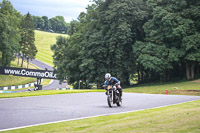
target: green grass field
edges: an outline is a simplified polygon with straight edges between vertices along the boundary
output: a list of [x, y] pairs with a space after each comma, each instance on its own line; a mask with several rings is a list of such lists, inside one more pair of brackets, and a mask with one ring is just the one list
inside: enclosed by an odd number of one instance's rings
[[52, 52], [50, 47], [52, 47], [50, 46], [56, 43], [56, 39], [59, 35], [60, 36], [68, 37], [68, 35], [64, 34], [52, 33], [46, 32], [35, 30], [35, 44], [38, 50], [38, 52], [36, 56], [36, 60], [37, 59], [51, 66], [53, 66], [53, 57], [52, 59], [53, 52]]

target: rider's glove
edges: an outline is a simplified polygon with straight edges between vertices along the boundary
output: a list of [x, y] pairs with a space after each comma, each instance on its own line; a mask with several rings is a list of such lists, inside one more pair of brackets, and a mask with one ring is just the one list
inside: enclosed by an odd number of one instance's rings
[[117, 83], [114, 85], [117, 86], [121, 84]]
[[104, 89], [107, 90], [107, 85], [103, 85]]

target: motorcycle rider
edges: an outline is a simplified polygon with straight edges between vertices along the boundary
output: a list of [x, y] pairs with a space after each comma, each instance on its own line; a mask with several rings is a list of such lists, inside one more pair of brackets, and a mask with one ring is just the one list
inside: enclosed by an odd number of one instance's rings
[[111, 74], [109, 73], [108, 72], [105, 76], [105, 80], [106, 80], [103, 87], [105, 87], [106, 90], [107, 88], [107, 86], [110, 85], [116, 85], [116, 87], [118, 90], [120, 94], [120, 97], [122, 97], [122, 89], [120, 85], [120, 81], [116, 78], [115, 77], [111, 77]]

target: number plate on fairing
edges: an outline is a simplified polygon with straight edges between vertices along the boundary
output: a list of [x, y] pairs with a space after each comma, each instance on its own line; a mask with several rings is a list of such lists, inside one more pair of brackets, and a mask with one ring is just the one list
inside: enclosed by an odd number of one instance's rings
[[108, 90], [112, 88], [112, 86], [108, 86], [107, 88]]

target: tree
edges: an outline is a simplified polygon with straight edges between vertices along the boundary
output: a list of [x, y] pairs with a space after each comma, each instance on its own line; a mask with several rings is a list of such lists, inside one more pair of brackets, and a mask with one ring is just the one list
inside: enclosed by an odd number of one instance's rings
[[69, 23], [66, 23], [63, 16], [57, 16], [50, 19], [49, 20], [47, 16], [41, 16], [43, 17], [37, 16], [33, 16], [34, 24], [35, 29], [36, 29], [53, 32], [63, 33], [67, 33], [68, 30], [70, 26]]
[[37, 29], [42, 29], [40, 30], [44, 29], [45, 21], [42, 17], [37, 16], [33, 16], [34, 23], [34, 27]]
[[199, 21], [199, 14], [197, 13], [199, 9], [199, 2], [194, 0], [191, 1], [187, 0], [162, 0], [158, 1], [150, 0], [98, 0], [94, 0], [92, 5], [87, 7], [87, 13], [82, 12], [79, 16], [77, 21], [71, 21], [68, 32], [70, 35], [65, 48], [63, 60], [67, 65], [62, 66], [62, 70], [66, 72], [63, 77], [68, 76], [70, 83], [78, 83], [79, 80], [93, 82], [97, 83], [99, 86], [103, 81], [103, 77], [105, 73], [109, 72], [120, 79], [123, 85], [128, 85], [131, 76], [135, 76], [137, 72], [139, 82], [159, 80], [170, 80], [171, 76], [173, 78], [182, 77], [185, 67], [187, 71], [188, 79], [193, 79], [195, 71], [199, 71], [199, 32], [200, 28]]
[[100, 28], [101, 28], [99, 22], [99, 12], [98, 7], [100, 3], [95, 3], [97, 4], [93, 4], [87, 8], [87, 14], [85, 13], [81, 13], [78, 18], [80, 23], [79, 27], [81, 27], [81, 31], [79, 28], [78, 33], [82, 35], [83, 40], [81, 42], [82, 46], [80, 47], [82, 48], [81, 55], [81, 64], [79, 65], [80, 75], [81, 73], [80, 77], [83, 82], [86, 82], [87, 80], [90, 82], [96, 83], [98, 88], [100, 88], [100, 86], [103, 82], [104, 78], [102, 78], [106, 72], [105, 66], [105, 62], [106, 54], [105, 55], [106, 49], [103, 43], [102, 44], [102, 39], [103, 37]]
[[[154, 67], [154, 72], [160, 67], [160, 71], [165, 72], [165, 77], [169, 77], [171, 71], [177, 67], [183, 67], [181, 62], [185, 62], [186, 65], [187, 79], [194, 79], [194, 64], [198, 64], [199, 60], [198, 57], [200, 56], [197, 54], [193, 54], [199, 52], [199, 39], [197, 38], [199, 33], [199, 14], [197, 14], [197, 10], [199, 10], [200, 1], [178, 0], [159, 1], [149, 0], [148, 5], [153, 9], [152, 18], [147, 21], [144, 26], [144, 30], [146, 34], [145, 45], [143, 45], [147, 51], [140, 52], [139, 51], [140, 55], [147, 54], [147, 56], [161, 59], [166, 60], [163, 62], [157, 62], [158, 67]], [[150, 45], [148, 44], [152, 44], [158, 48], [162, 48], [158, 51], [162, 52], [161, 57], [156, 54], [156, 50], [150, 54], [148, 52]], [[145, 62], [141, 57], [140, 63], [142, 63], [145, 68], [149, 67], [146, 62], [150, 61], [153, 58], [148, 58]], [[142, 43], [139, 42], [137, 46]], [[163, 46], [165, 50], [163, 52]]]
[[57, 79], [61, 80], [62, 82], [65, 78], [66, 80], [66, 70], [64, 69], [65, 65], [67, 65], [64, 60], [65, 58], [65, 50], [68, 49], [68, 42], [67, 38], [61, 37], [63, 36], [58, 36], [56, 40], [56, 44], [55, 44], [51, 46], [51, 50], [54, 52], [53, 59], [54, 59], [53, 61], [55, 68], [55, 73], [57, 73]]
[[[132, 46], [135, 42], [137, 40], [142, 38], [143, 34], [142, 28], [144, 21], [148, 15], [144, 10], [145, 6], [144, 2], [141, 0], [136, 1], [124, 0], [111, 0], [107, 1], [98, 1], [99, 5], [96, 23], [99, 25], [91, 28], [91, 33], [87, 36], [92, 37], [86, 42], [89, 42], [88, 47], [91, 44], [96, 43], [98, 49], [99, 50], [95, 49], [95, 44], [92, 50], [90, 47], [89, 51], [93, 50], [95, 54], [89, 57], [96, 61], [94, 68], [102, 65], [103, 63], [104, 67], [96, 70], [102, 72], [101, 77], [103, 76], [102, 73], [110, 72], [115, 76], [120, 78], [123, 85], [129, 85], [129, 79], [131, 74], [135, 73], [134, 62], [134, 56], [132, 53]], [[92, 74], [97, 75], [96, 72]], [[95, 41], [93, 40], [95, 36]], [[96, 34], [92, 33], [95, 32]], [[90, 41], [91, 38], [91, 43]], [[90, 52], [85, 52], [88, 53]]]
[[[200, 9], [200, 1], [191, 0], [185, 0], [186, 6], [188, 8], [184, 8], [181, 14], [182, 18], [183, 18], [186, 20], [187, 20], [184, 29], [187, 25], [188, 33], [183, 35], [186, 35], [182, 37], [182, 45], [181, 47], [184, 52], [184, 54], [183, 59], [186, 65], [186, 77], [189, 81], [190, 80], [195, 78], [195, 72], [198, 73], [199, 66], [200, 60], [200, 37], [200, 15], [198, 12]], [[197, 68], [197, 70], [194, 69]], [[190, 33], [189, 31], [190, 29]]]
[[71, 25], [69, 27], [69, 31], [68, 29], [67, 34], [71, 36], [72, 35], [76, 32], [76, 27], [74, 27], [78, 24], [76, 23], [80, 23], [78, 21], [74, 20], [72, 20], [69, 25]]
[[[25, 58], [26, 58], [29, 63], [29, 59], [34, 59], [37, 52], [37, 49], [34, 42], [35, 41], [34, 32], [34, 22], [30, 14], [28, 13], [25, 17], [21, 24], [21, 39], [20, 43], [22, 56], [22, 62], [21, 67], [23, 66], [23, 62]], [[28, 69], [28, 66], [27, 67]]]
[[183, 40], [183, 48], [185, 52], [184, 59], [186, 63], [186, 76], [188, 80], [194, 79], [195, 77], [195, 66], [199, 67], [200, 59], [200, 33], [196, 33], [196, 34], [189, 36], [185, 37]]
[[83, 47], [82, 47], [84, 40], [84, 34], [82, 33], [84, 28], [82, 27], [81, 23], [77, 21], [74, 21], [70, 23], [74, 25], [73, 30], [73, 32], [71, 27], [71, 34], [70, 38], [58, 37], [57, 40], [56, 44], [54, 44], [51, 48], [54, 52], [53, 59], [54, 57], [54, 61], [55, 71], [57, 74], [58, 79], [61, 81], [67, 78], [69, 84], [74, 84], [74, 87], [78, 88], [78, 84], [79, 80], [86, 79], [82, 77], [81, 72], [79, 66], [81, 65], [82, 61], [82, 51]]
[[44, 16], [42, 17], [44, 21], [44, 25], [42, 29], [43, 30], [48, 31], [49, 30], [51, 26], [47, 16]]
[[10, 66], [11, 61], [15, 59], [16, 57], [15, 52], [16, 54], [19, 50], [20, 33], [19, 32], [21, 17], [20, 13], [17, 12], [12, 5], [8, 0], [3, 0], [0, 4], [0, 47], [1, 59], [0, 61], [1, 65], [6, 66]]
[[[76, 61], [76, 66], [80, 66], [74, 71], [72, 67], [72, 69], [68, 68], [67, 71], [73, 71], [73, 75], [78, 75], [71, 81], [76, 82], [81, 79], [81, 80], [86, 81], [87, 78], [90, 82], [94, 82], [100, 85], [103, 81], [103, 75], [107, 72], [114, 72], [115, 70], [116, 75], [123, 76], [124, 70], [123, 64], [121, 62], [123, 54], [126, 59], [130, 56], [128, 51], [124, 51], [124, 49], [129, 50], [133, 42], [131, 41], [128, 42], [128, 45], [124, 43], [127, 38], [120, 40], [117, 36], [121, 34], [125, 35], [126, 38], [129, 34], [124, 33], [125, 29], [122, 31], [116, 31], [113, 29], [121, 29], [116, 25], [119, 25], [124, 19], [119, 22], [115, 24], [116, 20], [110, 19], [106, 18], [109, 23], [105, 23], [105, 14], [110, 17], [111, 19], [113, 14], [108, 14], [111, 7], [104, 8], [105, 4], [103, 1], [100, 0], [95, 3], [87, 8], [87, 13], [82, 13], [79, 15], [78, 22], [76, 21], [71, 22], [71, 26], [69, 32], [71, 36], [69, 40], [69, 46], [74, 47], [70, 49], [76, 49], [76, 55], [73, 56], [71, 60], [68, 60], [70, 65], [72, 59], [74, 64]], [[114, 10], [119, 10], [123, 6], [119, 6]], [[126, 22], [120, 28], [126, 28]], [[122, 76], [122, 82], [126, 84], [124, 78]], [[112, 5], [113, 7], [120, 3], [116, 3]], [[114, 15], [120, 19], [118, 16], [120, 14], [114, 14]], [[110, 34], [116, 34], [115, 38]], [[131, 40], [133, 40], [131, 34], [129, 40]], [[129, 74], [127, 74], [126, 80], [129, 78]], [[71, 76], [70, 74], [66, 76], [69, 78]], [[110, 31], [105, 32], [107, 29], [108, 31], [111, 26]], [[130, 46], [127, 48], [122, 45]], [[127, 1], [124, 3], [128, 5]], [[112, 13], [116, 13], [113, 10]], [[128, 32], [130, 31], [132, 30], [128, 30]], [[123, 73], [122, 71], [123, 68]]]
[[65, 21], [63, 16], [58, 16], [54, 17], [49, 20], [51, 24], [52, 28], [53, 31], [61, 33], [66, 33], [67, 29], [67, 23]]
[[[64, 61], [66, 64], [63, 68], [66, 72], [69, 83], [78, 83], [79, 80], [93, 82], [97, 83], [98, 88], [103, 83], [104, 79], [104, 74], [108, 72], [112, 73], [114, 77], [115, 76], [119, 77], [123, 85], [129, 85], [129, 78], [132, 73], [134, 73], [134, 69], [133, 65], [134, 63], [132, 51], [132, 46], [136, 40], [142, 38], [140, 35], [144, 36], [144, 32], [141, 30], [144, 22], [147, 16], [144, 11], [140, 13], [145, 6], [142, 0], [135, 2], [127, 0], [119, 0], [121, 1], [114, 0], [112, 1], [96, 0], [95, 3], [87, 7], [87, 13], [82, 12], [79, 16], [77, 21], [72, 21], [70, 24], [69, 34], [71, 35], [68, 41], [68, 47], [66, 48]], [[140, 5], [140, 10], [135, 10], [137, 5]], [[135, 16], [136, 13], [139, 16]], [[139, 20], [136, 18], [139, 17]]]

